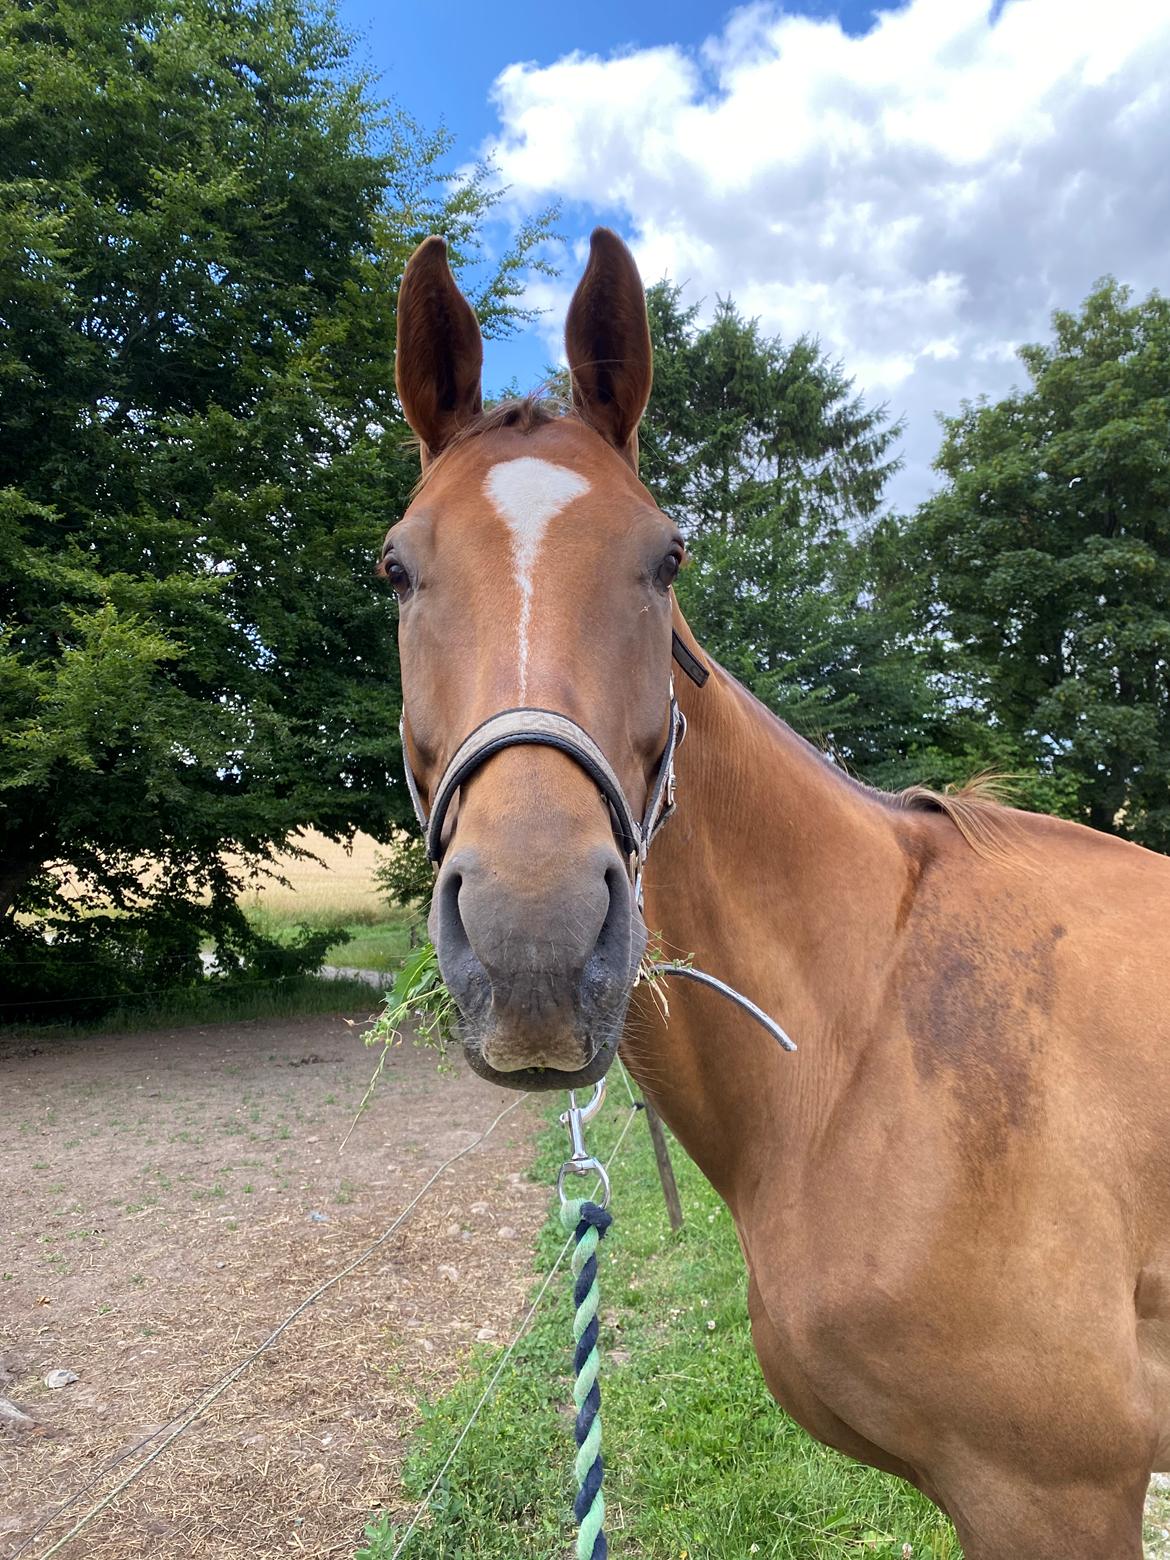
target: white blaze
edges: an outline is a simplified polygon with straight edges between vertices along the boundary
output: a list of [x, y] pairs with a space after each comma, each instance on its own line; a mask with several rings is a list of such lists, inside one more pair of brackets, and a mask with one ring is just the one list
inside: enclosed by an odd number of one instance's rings
[[521, 699], [526, 695], [529, 648], [528, 634], [533, 596], [533, 573], [538, 552], [550, 521], [571, 503], [589, 490], [589, 482], [573, 470], [539, 458], [522, 457], [498, 463], [491, 468], [485, 481], [485, 492], [494, 509], [509, 529], [520, 599], [517, 648]]

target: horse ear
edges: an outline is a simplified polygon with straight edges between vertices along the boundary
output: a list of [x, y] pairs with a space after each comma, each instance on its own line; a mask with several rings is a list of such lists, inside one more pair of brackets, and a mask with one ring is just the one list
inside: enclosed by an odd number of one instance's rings
[[608, 229], [599, 227], [592, 233], [589, 263], [571, 301], [566, 322], [565, 336], [574, 405], [582, 419], [602, 434], [637, 469], [637, 428], [649, 398], [652, 384], [652, 350], [644, 289], [632, 255], [620, 238]]
[[397, 391], [407, 422], [420, 440], [423, 466], [438, 455], [454, 434], [482, 409], [481, 379], [483, 355], [482, 339], [474, 312], [456, 284], [447, 259], [445, 239], [431, 235], [418, 246], [407, 264], [399, 293], [397, 319], [396, 374]]

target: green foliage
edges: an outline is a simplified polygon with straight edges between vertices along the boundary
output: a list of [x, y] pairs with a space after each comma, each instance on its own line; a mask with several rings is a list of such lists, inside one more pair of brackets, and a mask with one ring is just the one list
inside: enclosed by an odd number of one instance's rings
[[439, 1053], [438, 1071], [449, 1073], [448, 1050], [455, 1038], [458, 1015], [457, 1007], [441, 976], [436, 950], [429, 941], [425, 941], [406, 957], [389, 992], [384, 999], [382, 1008], [365, 1031], [365, 1044], [383, 1047], [377, 1064], [342, 1147], [362, 1117], [376, 1089], [391, 1048], [401, 1044], [408, 1029], [412, 1027], [416, 1044], [432, 1047]]
[[[948, 1522], [911, 1488], [816, 1444], [777, 1408], [764, 1386], [750, 1343], [742, 1259], [729, 1214], [694, 1166], [673, 1149], [687, 1223], [676, 1238], [669, 1235], [649, 1136], [635, 1120], [615, 1165], [614, 1225], [601, 1248], [601, 1358], [608, 1528], [614, 1553], [724, 1560], [844, 1560], [848, 1557], [900, 1557], [908, 1543], [917, 1557], [958, 1560], [959, 1550]], [[570, 1387], [572, 1360], [570, 1277], [566, 1260], [495, 1390], [440, 1485], [429, 1517], [414, 1532], [407, 1553], [414, 1560], [540, 1560], [572, 1550], [573, 1465]], [[483, 1350], [474, 1369], [448, 1393], [427, 1407], [402, 1479], [408, 1502], [423, 1498], [497, 1363], [494, 1351]], [[358, 1560], [389, 1560], [406, 1526], [382, 1516], [371, 1523]], [[535, 1176], [550, 1184], [567, 1148], [563, 1129], [551, 1123], [542, 1140]], [[548, 1220], [538, 1243], [537, 1271], [546, 1274], [565, 1240], [555, 1215]], [[591, 1128], [590, 1148], [607, 1157], [625, 1111], [605, 1112]]]
[[375, 882], [390, 904], [402, 906], [416, 905], [430, 897], [434, 882], [434, 871], [426, 852], [425, 844], [420, 836], [401, 830], [395, 834], [387, 851], [378, 853], [373, 876]]
[[[15, 935], [18, 914], [64, 922], [96, 909], [170, 921], [179, 903], [227, 953], [249, 936], [224, 859], [265, 860], [304, 824], [341, 839], [362, 828], [379, 835], [409, 819], [397, 734], [398, 675], [392, 598], [371, 574], [380, 535], [403, 507], [417, 468], [393, 394], [394, 299], [401, 270], [417, 239], [445, 231], [457, 267], [481, 260], [478, 234], [496, 199], [484, 169], [455, 182], [442, 169], [450, 147], [375, 99], [331, 13], [307, 0], [20, 0], [0, 11], [0, 548], [0, 942]], [[524, 318], [517, 292], [548, 226], [529, 224], [473, 293], [487, 332], [502, 333]], [[69, 868], [74, 891], [64, 899], [55, 865]]]
[[1108, 279], [1097, 286], [1078, 313], [1054, 313], [1052, 342], [1020, 350], [1032, 384], [995, 403], [969, 404], [946, 424], [937, 466], [947, 483], [892, 540], [918, 590], [922, 629], [946, 647], [951, 674], [965, 681], [994, 744], [1012, 757], [1044, 804], [1161, 850], [1170, 849], [1170, 303], [1156, 293], [1136, 304], [1127, 289]]
[[400, 1043], [406, 1026], [412, 1025], [418, 1042], [436, 1049], [444, 1063], [455, 1034], [458, 1012], [453, 998], [442, 980], [436, 951], [431, 941], [425, 941], [403, 963], [385, 1000], [383, 1010], [364, 1036], [368, 1045], [381, 1044], [385, 1047]]
[[896, 465], [890, 451], [900, 429], [888, 422], [883, 408], [867, 408], [843, 373], [806, 337], [785, 346], [722, 300], [709, 327], [698, 327], [696, 310], [681, 307], [678, 289], [660, 283], [647, 293], [655, 350], [655, 387], [641, 436], [643, 476], [664, 508], [678, 520], [687, 537], [690, 562], [678, 585], [679, 598], [701, 642], [772, 709], [843, 762], [877, 783], [900, 784], [923, 778], [923, 760], [943, 738], [941, 702], [914, 639], [905, 603], [872, 595], [870, 547], [884, 484]]
[[884, 408], [867, 408], [841, 369], [823, 356], [817, 343], [804, 336], [789, 345], [762, 335], [756, 322], [741, 317], [731, 300], [720, 300], [710, 326], [697, 326], [697, 307], [683, 308], [679, 289], [660, 282], [646, 293], [654, 347], [654, 394], [639, 436], [645, 476], [665, 509], [685, 523], [692, 541], [711, 531], [733, 533], [747, 529], [758, 515], [773, 515], [776, 524], [803, 524], [819, 538], [876, 514], [885, 481], [896, 467], [889, 450], [900, 429], [888, 424]]

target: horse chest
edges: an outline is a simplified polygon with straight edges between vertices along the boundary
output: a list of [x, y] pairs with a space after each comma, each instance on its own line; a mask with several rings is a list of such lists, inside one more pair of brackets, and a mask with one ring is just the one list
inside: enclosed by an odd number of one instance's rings
[[834, 1304], [820, 1302], [814, 1285], [801, 1285], [799, 1273], [793, 1272], [781, 1295], [765, 1280], [770, 1295], [766, 1299], [754, 1275], [749, 1273], [749, 1299], [753, 1344], [766, 1384], [779, 1405], [815, 1437], [845, 1453], [925, 1487], [912, 1436], [895, 1436], [896, 1447], [887, 1434], [874, 1435], [873, 1424], [882, 1419], [889, 1428], [899, 1416], [886, 1401], [875, 1415], [882, 1393], [875, 1394], [859, 1369], [855, 1344], [838, 1325], [840, 1318]]
[[871, 1218], [841, 1223], [830, 1217], [813, 1220], [803, 1208], [791, 1203], [783, 1213], [774, 1207], [739, 1233], [749, 1271], [749, 1304], [754, 1346], [768, 1387], [779, 1403], [818, 1438], [879, 1466], [920, 1466], [926, 1454], [920, 1430], [932, 1416], [924, 1384], [938, 1355], [948, 1352], [940, 1298], [933, 1285], [915, 1281], [915, 1264], [897, 1221], [875, 1209]]

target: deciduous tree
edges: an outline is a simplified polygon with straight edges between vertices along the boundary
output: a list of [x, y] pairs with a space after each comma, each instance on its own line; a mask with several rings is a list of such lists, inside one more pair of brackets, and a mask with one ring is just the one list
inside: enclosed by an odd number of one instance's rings
[[1031, 384], [997, 402], [969, 404], [947, 422], [938, 462], [945, 488], [921, 508], [900, 541], [918, 585], [923, 627], [951, 647], [951, 663], [966, 667], [987, 715], [990, 733], [1044, 789], [1046, 801], [1084, 821], [1164, 851], [1170, 848], [1170, 301], [1156, 293], [1135, 303], [1129, 290], [1108, 279], [1097, 286], [1079, 311], [1054, 313], [1052, 340], [1019, 351]]
[[937, 773], [940, 706], [927, 662], [915, 652], [906, 602], [894, 592], [874, 596], [871, 546], [886, 481], [897, 464], [892, 450], [899, 431], [881, 407], [867, 406], [843, 371], [808, 337], [789, 343], [768, 337], [729, 300], [720, 301], [709, 325], [700, 325], [697, 309], [683, 307], [678, 289], [659, 283], [647, 293], [656, 352], [654, 393], [641, 433], [642, 473], [664, 508], [678, 519], [687, 536], [690, 564], [677, 587], [690, 623], [711, 652], [773, 709], [855, 771], [878, 783], [901, 784]]
[[[375, 98], [332, 14], [305, 0], [15, 0], [0, 12], [0, 901], [0, 937], [29, 943], [17, 912], [35, 913], [38, 959], [45, 916], [56, 923], [59, 954], [87, 931], [76, 909], [101, 905], [183, 929], [174, 966], [190, 973], [199, 936], [210, 932], [231, 948], [245, 936], [226, 859], [262, 861], [305, 824], [342, 839], [360, 827], [380, 835], [410, 815], [400, 776], [396, 650], [391, 605], [371, 570], [382, 531], [401, 510], [418, 469], [393, 397], [394, 296], [406, 255], [426, 232], [446, 232], [457, 267], [476, 259], [480, 229], [496, 198], [484, 171], [454, 182], [442, 173], [448, 147]], [[534, 222], [481, 283], [475, 301], [489, 334], [523, 319], [517, 292], [545, 229]], [[63, 898], [57, 868], [69, 869], [74, 897]]]

